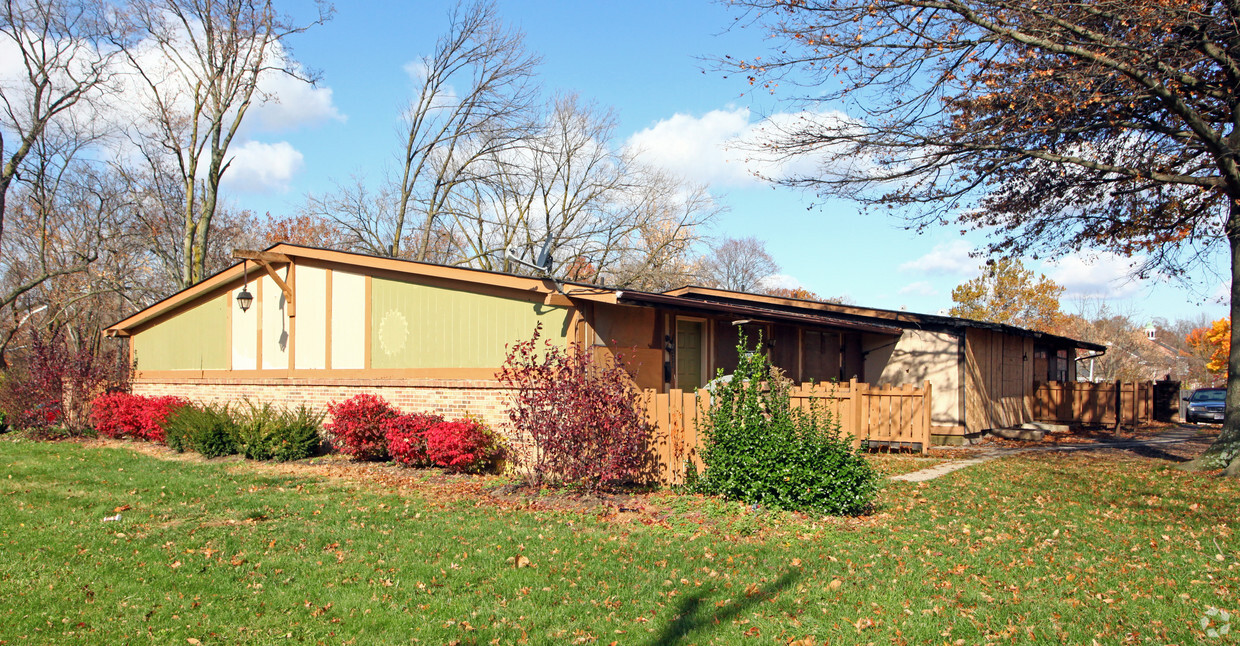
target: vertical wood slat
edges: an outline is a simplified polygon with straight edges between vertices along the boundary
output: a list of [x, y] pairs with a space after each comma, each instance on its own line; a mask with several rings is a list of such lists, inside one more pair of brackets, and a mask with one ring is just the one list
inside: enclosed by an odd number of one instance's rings
[[[795, 386], [790, 392], [790, 406], [805, 411], [815, 409], [831, 415], [843, 434], [852, 435], [854, 447], [864, 440], [904, 447], [919, 443], [924, 454], [930, 443], [931, 417], [931, 386], [927, 380], [920, 389], [909, 385], [872, 387], [853, 378], [847, 385], [805, 384]], [[691, 462], [700, 473], [704, 468], [699, 451], [702, 441], [699, 426], [703, 412], [709, 408], [709, 393], [704, 390], [684, 392], [676, 389], [666, 394], [647, 389], [642, 394], [652, 432], [647, 444], [652, 466], [645, 478], [667, 484], [683, 484], [687, 464]]]
[[1034, 391], [1032, 408], [1035, 421], [1070, 424], [1131, 425], [1152, 420], [1153, 404], [1153, 382], [1104, 382], [1100, 383], [1078, 382], [1039, 382]]

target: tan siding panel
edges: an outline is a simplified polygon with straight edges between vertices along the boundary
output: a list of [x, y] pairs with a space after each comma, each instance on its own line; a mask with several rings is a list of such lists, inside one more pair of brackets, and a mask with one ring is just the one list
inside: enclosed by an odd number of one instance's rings
[[[261, 360], [263, 369], [289, 369], [289, 356], [288, 351], [290, 336], [290, 326], [286, 311], [285, 297], [280, 288], [269, 276], [263, 275], [260, 279], [262, 284], [261, 301], [256, 303], [256, 307], [262, 307], [262, 317]], [[287, 281], [287, 268], [276, 271]]]
[[371, 367], [377, 369], [404, 368], [476, 368], [499, 367], [504, 361], [507, 344], [530, 338], [537, 323], [543, 323], [543, 337], [566, 344], [571, 309], [469, 292], [378, 278], [372, 281]]
[[[257, 337], [258, 311], [252, 306], [244, 313], [235, 304], [236, 294], [242, 290], [238, 289], [229, 293], [229, 301], [232, 311], [231, 315], [232, 339], [232, 370], [254, 370], [258, 368], [257, 361]], [[252, 285], [246, 286], [253, 295], [256, 288]]]
[[365, 276], [337, 270], [332, 272], [332, 301], [331, 306], [332, 344], [331, 353], [333, 369], [360, 369], [365, 367], [366, 332], [365, 327]]
[[[953, 333], [910, 329], [904, 332], [892, 348], [886, 363], [875, 371], [878, 376], [875, 385], [909, 386], [918, 387], [928, 380], [934, 386], [934, 395], [932, 402], [932, 422], [937, 425], [946, 426], [964, 425], [965, 421], [959, 417], [960, 408], [958, 399], [960, 391], [958, 362], [960, 339]], [[875, 351], [871, 356], [881, 354]]]
[[229, 364], [228, 332], [226, 328], [228, 321], [227, 309], [231, 294], [225, 293], [194, 308], [181, 312], [135, 335], [133, 339], [135, 356], [139, 369], [144, 371], [163, 370], [194, 370], [227, 369]]
[[327, 307], [326, 270], [299, 264], [296, 270], [296, 339], [295, 366], [300, 369], [322, 369], [326, 367], [326, 341], [327, 327], [326, 323]]

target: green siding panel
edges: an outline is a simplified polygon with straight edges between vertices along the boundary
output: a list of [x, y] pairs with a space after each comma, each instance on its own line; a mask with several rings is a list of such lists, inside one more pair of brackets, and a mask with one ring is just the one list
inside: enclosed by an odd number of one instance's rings
[[192, 309], [185, 311], [136, 334], [133, 338], [135, 357], [140, 370], [189, 370], [228, 369], [230, 350], [228, 346], [228, 299], [226, 295], [210, 300]]
[[565, 344], [571, 314], [568, 308], [551, 306], [519, 300], [376, 278], [372, 282], [371, 305], [371, 367], [377, 369], [423, 368], [488, 368], [501, 366], [506, 356], [505, 345], [530, 338], [537, 323], [543, 323], [543, 337]]

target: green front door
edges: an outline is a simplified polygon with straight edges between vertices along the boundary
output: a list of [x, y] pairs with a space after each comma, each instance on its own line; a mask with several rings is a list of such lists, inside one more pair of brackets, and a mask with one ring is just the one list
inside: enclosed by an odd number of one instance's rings
[[704, 325], [703, 321], [685, 320], [677, 320], [676, 333], [676, 358], [677, 376], [676, 387], [685, 390], [695, 390], [701, 388], [704, 384], [703, 354], [704, 340]]

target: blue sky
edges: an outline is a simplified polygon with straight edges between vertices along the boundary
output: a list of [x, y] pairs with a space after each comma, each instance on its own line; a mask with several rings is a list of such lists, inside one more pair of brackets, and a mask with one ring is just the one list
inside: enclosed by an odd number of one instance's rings
[[[977, 274], [978, 261], [967, 252], [984, 242], [982, 234], [963, 236], [951, 226], [921, 235], [903, 230], [901, 219], [862, 212], [854, 205], [763, 184], [751, 176], [740, 153], [723, 148], [727, 138], [753, 131], [764, 117], [778, 114], [780, 105], [762, 89], [750, 94], [745, 81], [708, 70], [705, 58], [726, 54], [753, 57], [766, 47], [759, 28], [729, 29], [738, 15], [714, 2], [640, 1], [618, 2], [499, 2], [501, 16], [525, 33], [528, 47], [543, 57], [540, 77], [547, 92], [576, 92], [583, 100], [614, 108], [618, 123], [616, 145], [638, 145], [646, 160], [710, 185], [712, 194], [729, 209], [715, 224], [714, 236], [759, 237], [781, 266], [786, 285], [801, 285], [823, 296], [843, 295], [862, 305], [933, 313], [951, 307], [950, 288]], [[307, 192], [322, 192], [357, 175], [376, 183], [394, 164], [402, 139], [397, 119], [414, 91], [406, 66], [428, 52], [445, 26], [450, 2], [420, 0], [412, 3], [339, 3], [333, 20], [292, 40], [295, 57], [322, 75], [316, 90], [285, 83], [275, 90], [282, 104], [258, 110], [239, 144], [244, 151], [226, 183], [233, 204], [260, 213], [291, 214]], [[1081, 298], [1106, 298], [1113, 309], [1139, 319], [1226, 315], [1225, 307], [1212, 301], [1224, 292], [1224, 258], [1178, 283], [1126, 280], [1126, 261], [1106, 256], [1095, 259], [1064, 257], [1053, 263], [1025, 262], [1068, 288], [1063, 309], [1075, 311]], [[295, 14], [310, 5], [285, 4]]]

